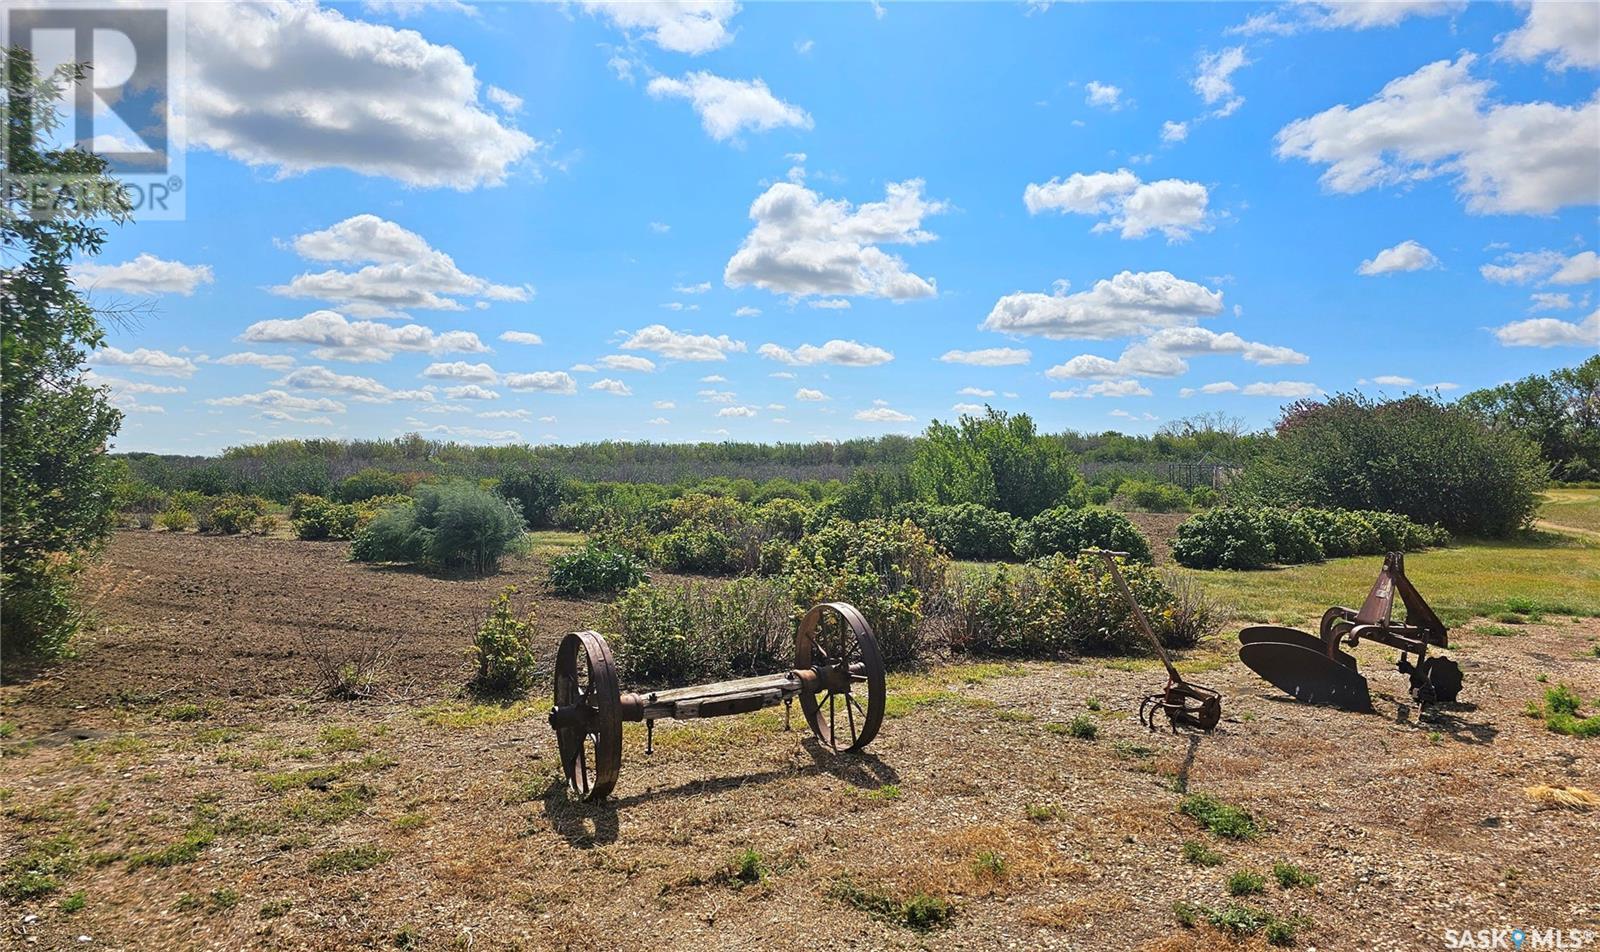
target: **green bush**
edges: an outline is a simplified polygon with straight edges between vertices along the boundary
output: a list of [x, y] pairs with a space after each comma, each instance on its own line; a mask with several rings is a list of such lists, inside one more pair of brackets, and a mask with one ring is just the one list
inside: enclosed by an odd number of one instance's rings
[[718, 679], [740, 674], [763, 673], [793, 665], [794, 622], [789, 601], [781, 585], [769, 580], [748, 577], [715, 586], [695, 581], [668, 585], [640, 584], [626, 591], [609, 606], [602, 626], [614, 644], [624, 679], [630, 684], [666, 685]]
[[1013, 516], [978, 504], [964, 503], [947, 506], [910, 504], [900, 507], [899, 515], [912, 521], [922, 529], [953, 558], [966, 560], [1007, 561], [1017, 557], [1025, 523]]
[[1261, 516], [1266, 526], [1272, 542], [1273, 560], [1282, 564], [1302, 564], [1322, 561], [1326, 556], [1315, 536], [1305, 522], [1295, 518], [1295, 514], [1284, 510], [1268, 508], [1261, 510]]
[[310, 541], [353, 539], [363, 523], [361, 509], [354, 504], [336, 503], [320, 497], [301, 494], [296, 496], [291, 506], [293, 525], [297, 538]]
[[1378, 554], [1384, 551], [1382, 540], [1373, 524], [1358, 513], [1342, 510], [1302, 509], [1294, 513], [1293, 518], [1304, 525], [1328, 558]]
[[553, 526], [556, 512], [565, 500], [566, 492], [565, 480], [553, 471], [533, 465], [502, 469], [494, 487], [498, 494], [518, 505], [530, 529]]
[[234, 534], [255, 532], [266, 515], [268, 501], [258, 496], [233, 494], [221, 498], [212, 510], [212, 519], [215, 530], [223, 534]]
[[1152, 557], [1148, 543], [1128, 519], [1120, 513], [1096, 506], [1078, 509], [1062, 506], [1041, 513], [1029, 522], [1026, 547], [1031, 555], [1038, 556], [1060, 553], [1075, 557], [1081, 549], [1095, 548], [1126, 552], [1131, 561], [1150, 562]]
[[1170, 483], [1161, 483], [1143, 480], [1125, 480], [1118, 487], [1115, 497], [1121, 509], [1164, 513], [1187, 511], [1190, 505], [1190, 496], [1180, 487]]
[[552, 591], [559, 595], [578, 597], [621, 591], [647, 581], [648, 577], [641, 561], [630, 553], [591, 541], [580, 549], [557, 556], [552, 560], [547, 582]]
[[987, 407], [982, 415], [962, 415], [954, 425], [933, 421], [922, 436], [908, 473], [917, 498], [940, 506], [972, 502], [1028, 519], [1062, 500], [1080, 480], [1061, 441], [1038, 434], [1031, 418], [1026, 414], [1015, 415]]
[[1511, 428], [1494, 428], [1469, 409], [1420, 395], [1389, 401], [1375, 401], [1357, 394], [1342, 394], [1325, 401], [1300, 401], [1286, 408], [1277, 426], [1277, 438], [1265, 444], [1230, 486], [1230, 496], [1243, 502], [1288, 507], [1340, 508], [1401, 514], [1414, 521], [1472, 535], [1501, 536], [1531, 525], [1548, 472], [1537, 445]]
[[1221, 568], [1244, 569], [1265, 567], [1273, 562], [1274, 550], [1270, 527], [1257, 509], [1229, 506], [1222, 506], [1200, 513], [1179, 526], [1173, 548], [1174, 558], [1179, 564], [1194, 568]]
[[651, 549], [655, 564], [669, 571], [695, 574], [728, 575], [739, 573], [746, 565], [745, 548], [727, 532], [714, 526], [698, 523], [690, 523], [681, 525], [655, 537]]
[[78, 563], [68, 560], [55, 560], [43, 563], [9, 563], [0, 569], [0, 631], [5, 632], [0, 644], [6, 659], [25, 656], [40, 659], [56, 658], [65, 654], [72, 638], [82, 629], [85, 619], [74, 598]]
[[[1001, 566], [992, 572], [976, 571], [959, 579], [952, 592], [953, 629], [952, 648], [975, 653], [1049, 658], [1063, 654], [1145, 653], [1148, 644], [1126, 600], [1098, 556], [1071, 557], [1058, 553], [1037, 560], [1017, 570]], [[1125, 562], [1122, 573], [1157, 635], [1168, 647], [1187, 647], [1219, 625], [1218, 612], [1203, 615], [1185, 611], [1177, 595], [1150, 566]]]
[[1209, 486], [1196, 486], [1191, 489], [1189, 493], [1190, 502], [1192, 507], [1198, 509], [1210, 508], [1220, 503], [1220, 495], [1215, 489]]
[[158, 528], [172, 532], [179, 532], [194, 527], [195, 519], [188, 509], [176, 506], [168, 506], [170, 507], [158, 515], [155, 521]]
[[1448, 542], [1448, 533], [1435, 527], [1421, 526], [1393, 513], [1313, 509], [1285, 510], [1268, 507], [1231, 506], [1208, 510], [1180, 524], [1173, 550], [1175, 559], [1182, 565], [1198, 568], [1259, 568], [1274, 562], [1287, 565], [1318, 561], [1325, 557], [1378, 554], [1388, 551], [1413, 551]]
[[924, 532], [910, 521], [868, 520], [857, 522], [837, 520], [801, 538], [787, 558], [784, 577], [797, 616], [818, 602], [845, 601], [859, 609], [873, 628], [886, 662], [901, 663], [913, 660], [920, 655], [922, 633], [919, 629], [925, 614], [942, 606], [949, 563]]
[[399, 474], [372, 467], [367, 467], [339, 482], [335, 494], [336, 499], [343, 503], [357, 503], [381, 496], [405, 495], [407, 488], [406, 479]]
[[534, 628], [531, 613], [526, 619], [518, 620], [511, 607], [510, 596], [516, 592], [515, 587], [508, 587], [501, 592], [491, 610], [474, 635], [474, 652], [478, 664], [473, 686], [483, 691], [504, 692], [519, 689], [531, 681], [537, 663], [533, 652]]
[[366, 528], [359, 532], [351, 549], [351, 559], [366, 562], [413, 562], [444, 570], [466, 570], [480, 575], [496, 571], [500, 557], [521, 546], [525, 524], [515, 505], [470, 483], [448, 483], [440, 485], [423, 484], [416, 489], [413, 506], [390, 508], [379, 513]]

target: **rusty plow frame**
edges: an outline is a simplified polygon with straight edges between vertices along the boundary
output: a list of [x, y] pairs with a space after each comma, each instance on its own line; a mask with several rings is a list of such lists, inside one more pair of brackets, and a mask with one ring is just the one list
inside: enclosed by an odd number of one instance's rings
[[1146, 616], [1121, 572], [1116, 558], [1127, 558], [1128, 553], [1097, 549], [1084, 549], [1079, 554], [1096, 555], [1101, 557], [1118, 587], [1130, 606], [1137, 623], [1161, 660], [1169, 678], [1162, 691], [1145, 696], [1140, 705], [1139, 720], [1152, 730], [1156, 729], [1155, 716], [1164, 713], [1174, 734], [1180, 727], [1210, 732], [1221, 720], [1222, 695], [1214, 689], [1189, 682], [1177, 671], [1165, 649], [1151, 627]]
[[[1420, 704], [1456, 701], [1464, 680], [1459, 664], [1446, 656], [1429, 654], [1430, 647], [1448, 648], [1448, 630], [1405, 574], [1403, 553], [1390, 551], [1361, 609], [1333, 606], [1323, 614], [1318, 636], [1282, 626], [1251, 626], [1240, 631], [1240, 658], [1253, 672], [1297, 700], [1314, 704], [1327, 704], [1354, 711], [1371, 711], [1372, 705], [1367, 679], [1358, 673], [1356, 659], [1342, 647], [1353, 647], [1365, 638], [1400, 650], [1396, 670], [1409, 676], [1411, 697]], [[1407, 613], [1404, 622], [1392, 619], [1395, 596], [1399, 595]]]

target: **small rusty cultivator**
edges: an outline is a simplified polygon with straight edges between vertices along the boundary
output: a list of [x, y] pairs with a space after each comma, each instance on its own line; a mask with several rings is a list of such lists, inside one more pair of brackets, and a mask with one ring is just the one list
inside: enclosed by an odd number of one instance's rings
[[[1447, 629], [1405, 575], [1402, 552], [1390, 552], [1360, 611], [1334, 606], [1323, 615], [1319, 638], [1293, 628], [1259, 625], [1241, 630], [1240, 659], [1259, 676], [1302, 702], [1335, 705], [1349, 710], [1369, 711], [1371, 703], [1367, 679], [1357, 672], [1356, 658], [1340, 648], [1340, 643], [1353, 647], [1363, 638], [1400, 649], [1397, 669], [1410, 677], [1410, 694], [1419, 703], [1456, 701], [1464, 679], [1459, 665], [1448, 657], [1428, 655], [1429, 646], [1447, 647]], [[1404, 623], [1390, 619], [1397, 590], [1407, 611]], [[1407, 656], [1414, 653], [1418, 658], [1414, 665]]]
[[1167, 671], [1168, 681], [1163, 691], [1146, 696], [1141, 703], [1139, 719], [1150, 729], [1155, 730], [1154, 717], [1158, 711], [1165, 713], [1175, 734], [1180, 726], [1209, 732], [1219, 723], [1221, 715], [1221, 694], [1215, 690], [1187, 682], [1176, 670], [1121, 573], [1115, 558], [1126, 557], [1128, 553], [1086, 548], [1079, 553], [1101, 556], [1117, 585], [1128, 602], [1139, 626], [1156, 651]]
[[590, 802], [604, 799], [614, 788], [621, 766], [622, 722], [646, 722], [648, 754], [652, 746], [654, 721], [661, 718], [694, 719], [745, 713], [798, 699], [808, 723], [822, 746], [833, 752], [861, 750], [878, 732], [885, 708], [885, 671], [873, 632], [861, 613], [848, 603], [817, 604], [804, 616], [797, 631], [793, 669], [786, 672], [645, 694], [621, 693], [613, 656], [604, 638], [593, 630], [569, 633], [559, 645], [554, 674], [554, 704], [548, 720], [557, 737], [562, 766], [572, 793]]

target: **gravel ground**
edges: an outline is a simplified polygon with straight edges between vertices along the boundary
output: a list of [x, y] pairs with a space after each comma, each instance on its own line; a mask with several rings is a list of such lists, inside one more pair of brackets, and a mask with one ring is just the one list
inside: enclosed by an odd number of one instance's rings
[[[7, 943], [29, 948], [664, 948], [1197, 949], [1265, 946], [1265, 938], [1178, 923], [1173, 903], [1247, 904], [1295, 927], [1291, 948], [1444, 949], [1446, 929], [1523, 927], [1600, 930], [1600, 812], [1556, 808], [1524, 792], [1537, 784], [1600, 791], [1600, 742], [1553, 735], [1522, 709], [1559, 680], [1588, 700], [1600, 696], [1600, 619], [1547, 618], [1500, 637], [1463, 628], [1451, 637], [1467, 677], [1462, 703], [1419, 712], [1382, 648], [1359, 649], [1378, 712], [1361, 716], [1306, 707], [1281, 698], [1234, 660], [1227, 635], [1188, 658], [1194, 679], [1223, 690], [1225, 721], [1207, 737], [1149, 733], [1135, 719], [1138, 697], [1162, 683], [1155, 665], [1120, 661], [948, 667], [891, 679], [891, 696], [922, 700], [887, 722], [867, 755], [830, 757], [773, 711], [712, 722], [661, 725], [652, 756], [630, 724], [616, 797], [598, 808], [566, 800], [543, 701], [477, 708], [451, 695], [462, 680], [464, 631], [502, 584], [529, 581], [537, 560], [485, 581], [449, 582], [347, 565], [334, 545], [121, 533], [95, 579], [106, 629], [79, 659], [0, 692], [7, 729], [0, 855], [8, 876], [55, 855], [56, 892], [6, 901]], [[308, 620], [352, 640], [399, 629], [397, 697], [348, 703], [312, 700], [297, 646]], [[1253, 840], [1220, 839], [1177, 810], [1187, 791], [1247, 809], [1262, 830]], [[918, 892], [952, 903], [948, 920], [924, 932], [901, 923], [899, 906]], [[550, 639], [588, 617], [594, 606], [537, 598], [541, 634]], [[1223, 884], [1240, 869], [1269, 874], [1263, 894], [1230, 899]], [[1315, 885], [1280, 889], [1269, 872], [1288, 862], [1317, 877]], [[1185, 864], [1179, 850], [1189, 840], [1221, 854], [1216, 867]], [[745, 883], [729, 870], [742, 850], [758, 851], [760, 872]], [[1096, 727], [1094, 739], [1073, 738], [1060, 727], [1081, 715]], [[81, 891], [81, 911], [61, 905]]]

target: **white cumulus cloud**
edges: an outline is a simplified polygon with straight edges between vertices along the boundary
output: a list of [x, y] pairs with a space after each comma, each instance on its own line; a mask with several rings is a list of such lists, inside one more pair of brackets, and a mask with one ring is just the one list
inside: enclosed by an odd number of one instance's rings
[[1548, 347], [1565, 346], [1600, 348], [1600, 308], [1578, 323], [1552, 318], [1534, 318], [1510, 323], [1494, 329], [1494, 334], [1502, 345], [1521, 347]]
[[885, 200], [854, 207], [847, 201], [826, 199], [804, 186], [790, 182], [775, 183], [752, 203], [748, 216], [756, 223], [725, 267], [724, 280], [729, 287], [753, 286], [788, 295], [861, 295], [902, 300], [936, 295], [935, 282], [908, 271], [902, 259], [881, 249], [882, 244], [921, 244], [937, 237], [923, 228], [923, 218], [945, 211], [945, 203], [924, 198], [921, 179], [887, 184]]
[[1279, 158], [1298, 158], [1327, 167], [1320, 178], [1325, 189], [1337, 193], [1356, 193], [1380, 186], [1400, 185], [1436, 177], [1449, 177], [1469, 212], [1547, 214], [1565, 206], [1600, 202], [1600, 177], [1593, 173], [1600, 161], [1600, 93], [1577, 106], [1562, 106], [1547, 102], [1501, 103], [1490, 100], [1491, 81], [1472, 78], [1473, 54], [1464, 54], [1454, 62], [1439, 60], [1387, 84], [1372, 100], [1355, 108], [1341, 104], [1283, 127], [1276, 136]]
[[743, 353], [746, 349], [745, 343], [722, 335], [715, 336], [674, 331], [664, 325], [654, 324], [635, 331], [617, 346], [624, 350], [644, 350], [668, 359], [691, 361], [724, 361], [729, 353]]
[[539, 148], [538, 142], [486, 108], [479, 97], [482, 86], [473, 68], [455, 47], [430, 43], [420, 33], [349, 18], [335, 9], [283, 0], [261, 0], [252, 3], [196, 4], [187, 9], [186, 129], [190, 143], [287, 176], [324, 168], [345, 168], [364, 175], [388, 177], [415, 186], [467, 189], [504, 183], [512, 166]]
[[1096, 232], [1117, 229], [1123, 238], [1141, 238], [1157, 230], [1173, 242], [1187, 239], [1193, 232], [1209, 230], [1206, 220], [1209, 192], [1203, 184], [1176, 179], [1142, 182], [1136, 174], [1125, 168], [1115, 172], [1075, 173], [1064, 180], [1056, 178], [1042, 184], [1028, 184], [1024, 192], [1024, 202], [1031, 215], [1049, 211], [1104, 217], [1094, 228]]
[[975, 350], [949, 350], [938, 358], [942, 362], [981, 366], [1010, 366], [1027, 364], [1031, 359], [1031, 352], [1025, 349], [1015, 348], [987, 348]]
[[740, 8], [733, 0], [606, 0], [582, 0], [585, 12], [604, 16], [616, 29], [632, 34], [637, 33], [663, 50], [692, 55], [700, 55], [719, 48], [732, 41], [734, 35], [727, 27]]
[[167, 294], [192, 295], [199, 285], [213, 283], [214, 275], [210, 265], [190, 265], [177, 261], [164, 260], [147, 253], [142, 253], [129, 261], [110, 265], [88, 262], [72, 267], [73, 277], [83, 286], [92, 291], [112, 290], [138, 294]]
[[1097, 281], [1090, 290], [1074, 293], [1059, 292], [1052, 294], [1018, 292], [1000, 297], [981, 326], [985, 329], [1005, 333], [1037, 335], [1055, 339], [1107, 339], [1130, 336], [1164, 327], [1192, 326], [1200, 317], [1218, 314], [1222, 308], [1222, 293], [1162, 271], [1136, 273], [1125, 270], [1114, 277]]
[[883, 348], [850, 340], [833, 339], [820, 346], [804, 344], [792, 350], [771, 343], [763, 344], [757, 352], [761, 357], [794, 366], [806, 366], [818, 364], [831, 364], [860, 367], [880, 365], [893, 360], [893, 354]]
[[89, 362], [96, 365], [119, 367], [126, 371], [150, 375], [186, 378], [192, 376], [197, 368], [195, 363], [186, 357], [170, 354], [162, 350], [139, 347], [129, 352], [116, 347], [105, 347], [94, 351], [89, 356]]
[[274, 319], [250, 324], [241, 335], [241, 340], [256, 343], [314, 344], [312, 355], [318, 358], [351, 362], [384, 362], [401, 352], [437, 354], [448, 353], [487, 353], [488, 349], [475, 333], [464, 331], [436, 332], [429, 328], [414, 324], [399, 326], [372, 321], [349, 321], [336, 311], [319, 310], [295, 319]]
[[745, 80], [728, 79], [705, 71], [696, 71], [677, 78], [658, 76], [650, 81], [646, 91], [654, 98], [679, 98], [688, 100], [698, 115], [707, 134], [717, 141], [735, 140], [742, 133], [748, 131], [764, 132], [783, 127], [810, 129], [813, 124], [811, 116], [802, 109], [777, 98], [761, 79]]
[[1439, 259], [1429, 250], [1414, 240], [1406, 240], [1397, 245], [1378, 252], [1372, 259], [1365, 260], [1357, 267], [1357, 273], [1366, 276], [1373, 276], [1391, 273], [1432, 269], [1440, 267]]

